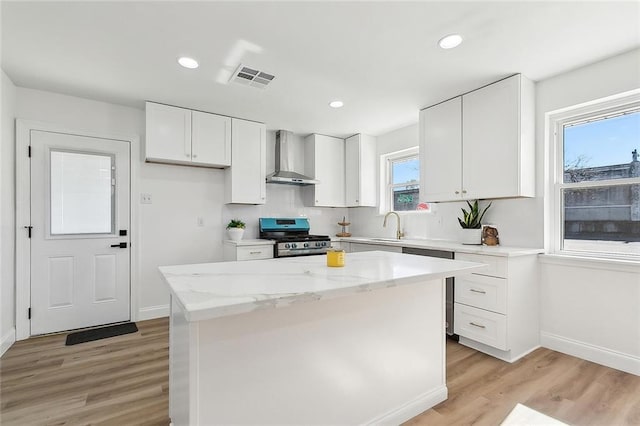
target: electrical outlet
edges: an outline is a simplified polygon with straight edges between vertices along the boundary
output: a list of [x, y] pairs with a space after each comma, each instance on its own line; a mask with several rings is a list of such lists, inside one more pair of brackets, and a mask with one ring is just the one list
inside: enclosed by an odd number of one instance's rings
[[204, 221], [203, 217], [197, 217], [197, 226], [199, 227], [203, 227], [204, 225]]
[[140, 196], [140, 203], [143, 204], [152, 204], [152, 194], [148, 193], [141, 193]]

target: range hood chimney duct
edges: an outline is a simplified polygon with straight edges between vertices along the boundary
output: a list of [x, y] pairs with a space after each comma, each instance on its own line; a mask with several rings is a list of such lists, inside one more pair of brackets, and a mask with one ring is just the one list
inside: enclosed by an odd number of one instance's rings
[[293, 133], [289, 131], [281, 130], [276, 132], [275, 153], [275, 172], [266, 178], [267, 183], [287, 184], [296, 185], [310, 185], [319, 183], [319, 181], [293, 171], [294, 167], [294, 155], [291, 144]]

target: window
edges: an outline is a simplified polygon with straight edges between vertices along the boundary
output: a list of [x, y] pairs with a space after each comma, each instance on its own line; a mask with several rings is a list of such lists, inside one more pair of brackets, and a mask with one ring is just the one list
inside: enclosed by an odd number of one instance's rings
[[427, 205], [419, 202], [419, 192], [420, 170], [418, 151], [418, 147], [395, 152], [381, 156], [381, 166], [383, 181], [381, 186], [383, 193], [381, 196], [381, 214], [391, 210], [398, 211], [406, 211], [425, 210]]
[[640, 257], [640, 96], [636, 95], [583, 108], [573, 113], [564, 113], [562, 117], [555, 119], [556, 163], [554, 182], [555, 247], [557, 252], [623, 258]]

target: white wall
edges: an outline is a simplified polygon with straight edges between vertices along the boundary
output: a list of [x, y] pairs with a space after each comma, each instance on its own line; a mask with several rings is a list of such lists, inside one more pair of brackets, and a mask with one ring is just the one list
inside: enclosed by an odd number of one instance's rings
[[1, 106], [0, 113], [1, 117], [0, 148], [0, 356], [11, 345], [15, 338], [15, 248], [14, 244], [15, 230], [15, 180], [14, 176], [15, 166], [15, 128], [14, 123], [16, 88], [6, 74], [2, 70], [1, 75]]
[[[138, 185], [139, 192], [152, 194], [152, 204], [139, 204], [140, 220], [140, 280], [137, 285], [141, 320], [168, 314], [168, 292], [156, 267], [164, 265], [218, 261], [222, 261], [222, 240], [226, 238], [225, 225], [232, 218], [241, 218], [248, 226], [245, 238], [258, 238], [257, 218], [261, 216], [309, 216], [314, 233], [336, 234], [337, 223], [346, 213], [346, 209], [307, 208], [302, 205], [301, 187], [273, 185], [267, 185], [267, 204], [263, 206], [236, 206], [223, 204], [223, 170], [148, 163], [141, 163], [139, 168]], [[144, 142], [145, 122], [143, 110], [26, 88], [17, 88], [16, 117], [25, 119], [51, 123], [69, 128], [103, 134], [140, 135], [141, 146]], [[267, 171], [273, 170], [275, 138], [274, 132], [268, 132], [267, 148], [268, 158]], [[295, 158], [302, 159], [302, 138], [294, 137]], [[198, 227], [198, 217], [203, 219], [204, 226]], [[7, 185], [15, 185], [13, 178]]]
[[[640, 375], [640, 266], [622, 266], [613, 262], [571, 261], [551, 257], [542, 259], [541, 270], [541, 341], [544, 346]], [[640, 88], [640, 49], [556, 76], [537, 84], [537, 141], [539, 153], [545, 148], [545, 113], [635, 89]], [[540, 180], [545, 177], [543, 162], [539, 162], [537, 170]], [[546, 230], [548, 248], [551, 237], [549, 226]], [[550, 212], [544, 212], [547, 216], [546, 224], [550, 225]]]

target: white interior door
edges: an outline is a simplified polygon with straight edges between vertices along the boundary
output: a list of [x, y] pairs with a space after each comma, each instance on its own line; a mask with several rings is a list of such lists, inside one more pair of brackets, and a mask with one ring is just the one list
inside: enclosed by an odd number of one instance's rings
[[130, 320], [130, 205], [130, 143], [122, 141], [43, 131], [31, 131], [31, 148], [31, 335], [47, 333]]

